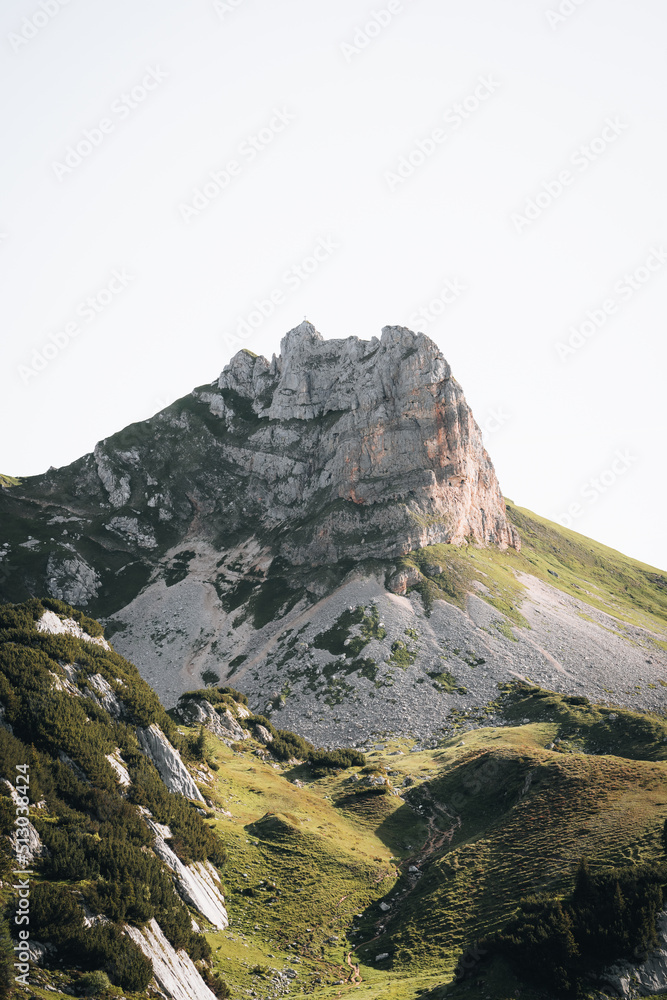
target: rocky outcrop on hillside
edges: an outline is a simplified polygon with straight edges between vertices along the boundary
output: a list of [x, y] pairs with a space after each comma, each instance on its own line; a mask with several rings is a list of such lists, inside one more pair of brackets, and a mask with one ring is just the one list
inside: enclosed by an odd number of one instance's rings
[[213, 865], [209, 862], [198, 862], [188, 865], [184, 864], [167, 843], [173, 836], [169, 827], [156, 822], [147, 810], [143, 809], [145, 820], [154, 836], [153, 848], [158, 857], [166, 864], [171, 871], [178, 891], [182, 899], [200, 913], [218, 930], [222, 930], [228, 926], [229, 920], [220, 887], [220, 879]]
[[624, 960], [607, 969], [601, 980], [603, 987], [615, 997], [628, 998], [649, 996], [663, 993], [667, 986], [667, 911], [663, 910], [658, 919], [658, 933], [659, 945], [640, 963], [632, 964]]
[[147, 728], [137, 727], [136, 733], [140, 747], [152, 761], [164, 783], [170, 791], [196, 801], [204, 802], [203, 798], [190, 774], [184, 764], [179, 753], [171, 744], [157, 724], [153, 723]]
[[[384, 327], [381, 337], [326, 340], [306, 321], [283, 338], [280, 355], [268, 360], [240, 350], [214, 382], [199, 388], [150, 419], [111, 436], [74, 464], [0, 490], [3, 566], [0, 593], [12, 601], [38, 593], [74, 600], [98, 617], [114, 615], [114, 646], [143, 664], [144, 675], [172, 705], [183, 690], [201, 686], [200, 677], [211, 664], [246, 656], [248, 635], [235, 631], [240, 609], [250, 606], [258, 629], [329, 594], [353, 572], [372, 566], [399, 592], [406, 582], [397, 563], [406, 553], [438, 541], [519, 548], [519, 536], [507, 517], [496, 475], [463, 392], [435, 343], [402, 327]], [[151, 637], [152, 651], [146, 661], [136, 633]], [[209, 668], [220, 675], [227, 666]]]
[[200, 394], [217, 414], [233, 429], [237, 410], [225, 398], [237, 393], [256, 417], [257, 427], [250, 440], [228, 450], [231, 463], [250, 470], [250, 501], [260, 504], [267, 525], [282, 526], [298, 512], [318, 511], [316, 524], [281, 541], [280, 553], [293, 564], [336, 562], [344, 558], [387, 558], [436, 542], [459, 542], [469, 537], [479, 542], [516, 546], [519, 538], [508, 523], [498, 481], [463, 393], [436, 345], [425, 336], [399, 327], [385, 327], [379, 340], [326, 340], [306, 321], [283, 338], [280, 357], [270, 361], [241, 350], [218, 379], [218, 392]]
[[215, 735], [223, 739], [232, 741], [246, 739], [249, 735], [248, 731], [243, 729], [227, 707], [224, 711], [218, 712], [210, 702], [204, 698], [189, 698], [181, 701], [176, 711], [179, 719], [188, 725], [195, 726], [203, 725]]
[[155, 979], [163, 994], [172, 1000], [216, 1000], [215, 995], [206, 985], [190, 957], [182, 950], [177, 952], [168, 941], [156, 920], [152, 918], [142, 930], [127, 924], [124, 931], [139, 947], [151, 962]]

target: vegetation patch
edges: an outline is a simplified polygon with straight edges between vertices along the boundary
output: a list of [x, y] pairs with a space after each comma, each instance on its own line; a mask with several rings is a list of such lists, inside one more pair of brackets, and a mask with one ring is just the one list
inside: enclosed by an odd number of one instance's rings
[[657, 919], [663, 907], [664, 887], [667, 880], [667, 862], [607, 869], [593, 875], [583, 858], [577, 873], [574, 890], [566, 899], [548, 895], [533, 897], [522, 902], [519, 913], [503, 930], [480, 944], [480, 951], [508, 958], [520, 976], [560, 994], [577, 995], [593, 974], [602, 972], [605, 967], [621, 959], [636, 961], [639, 956], [647, 957], [658, 946]]
[[[114, 652], [67, 634], [53, 635], [36, 631], [35, 624], [47, 608], [67, 618], [74, 618], [90, 635], [102, 632], [95, 622], [61, 602], [31, 600], [25, 604], [0, 607], [0, 696], [9, 728], [0, 728], [0, 774], [16, 775], [18, 765], [30, 768], [30, 801], [44, 803], [30, 818], [50, 854], [34, 864], [37, 881], [31, 891], [30, 932], [56, 947], [53, 961], [71, 963], [88, 972], [103, 971], [123, 990], [142, 993], [153, 973], [139, 948], [121, 932], [125, 921], [140, 927], [155, 917], [174, 948], [183, 948], [196, 960], [211, 956], [207, 938], [193, 932], [189, 911], [175, 891], [171, 875], [147, 848], [153, 841], [139, 807], [148, 808], [157, 821], [171, 827], [171, 847], [184, 863], [209, 860], [222, 865], [226, 856], [223, 843], [189, 801], [168, 791], [150, 760], [139, 750], [135, 727], [157, 724], [176, 745], [183, 745], [175, 726], [134, 666]], [[112, 717], [89, 698], [73, 696], [57, 686], [66, 677], [62, 664], [75, 664], [80, 691], [91, 675], [100, 674], [110, 685], [124, 706], [120, 719]], [[15, 816], [6, 786], [0, 786], [0, 833], [11, 833]], [[106, 756], [119, 750], [132, 782], [123, 789]], [[96, 913], [104, 913], [111, 923], [86, 929], [81, 899]], [[0, 868], [5, 848], [0, 847]]]
[[464, 695], [467, 693], [466, 688], [459, 684], [456, 678], [449, 671], [441, 671], [439, 672], [431, 672], [427, 675], [432, 678], [441, 689], [449, 693], [454, 693]]
[[418, 654], [418, 650], [409, 648], [402, 640], [396, 640], [392, 643], [391, 652], [388, 662], [405, 670], [414, 663]]
[[[316, 648], [326, 650], [334, 655], [357, 658], [365, 646], [373, 639], [383, 640], [386, 635], [386, 630], [381, 622], [377, 605], [372, 604], [369, 613], [361, 604], [352, 610], [347, 609], [339, 617], [331, 628], [315, 637], [313, 644]], [[358, 627], [359, 635], [352, 635], [351, 630], [354, 626]]]

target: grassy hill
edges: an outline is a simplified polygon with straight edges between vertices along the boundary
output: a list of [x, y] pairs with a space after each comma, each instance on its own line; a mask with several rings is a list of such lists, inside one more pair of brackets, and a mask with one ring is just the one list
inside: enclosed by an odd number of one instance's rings
[[[510, 549], [501, 551], [493, 547], [434, 545], [410, 553], [400, 561], [404, 568], [418, 569], [425, 579], [418, 586], [427, 602], [441, 598], [462, 607], [474, 581], [490, 591], [484, 598], [518, 624], [526, 624], [520, 611], [525, 589], [516, 574], [528, 574], [577, 599], [620, 620], [645, 628], [654, 629], [663, 636], [667, 625], [667, 575], [656, 568], [640, 562], [569, 529], [565, 528], [506, 500], [508, 517], [520, 534], [522, 545], [520, 553]], [[444, 566], [444, 573], [433, 572]], [[658, 643], [664, 649], [667, 644], [663, 641]]]
[[[43, 798], [48, 808], [31, 806], [31, 818], [60, 865], [72, 857], [69, 870], [41, 861], [35, 879], [63, 915], [60, 929], [41, 915], [46, 940], [62, 936], [61, 962], [38, 973], [32, 995], [46, 998], [48, 985], [76, 997], [75, 985], [84, 968], [114, 967], [80, 927], [78, 906], [85, 899], [93, 910], [142, 925], [153, 912], [173, 937], [226, 983], [229, 997], [272, 996], [288, 981], [292, 998], [357, 996], [366, 1000], [491, 996], [495, 1000], [544, 999], [550, 994], [519, 979], [519, 971], [488, 944], [516, 918], [522, 898], [568, 901], [582, 856], [595, 877], [609, 870], [632, 872], [663, 861], [662, 831], [667, 811], [667, 718], [590, 705], [585, 698], [550, 693], [524, 683], [499, 690], [493, 713], [503, 724], [459, 734], [431, 750], [416, 750], [411, 739], [395, 739], [368, 750], [365, 763], [335, 770], [293, 758], [278, 760], [257, 740], [253, 720], [231, 694], [210, 690], [210, 701], [233, 713], [252, 736], [236, 742], [205, 732], [198, 759], [190, 755], [191, 766], [210, 804], [207, 821], [179, 796], [158, 795], [137, 749], [134, 727], [155, 720], [186, 753], [202, 734], [167, 715], [131, 665], [113, 652], [72, 637], [38, 634], [33, 627], [45, 605], [34, 602], [3, 610], [0, 619], [0, 697], [14, 734], [0, 728], [3, 776], [22, 755], [28, 758], [36, 781], [33, 802]], [[118, 746], [156, 816], [179, 830], [181, 855], [202, 857], [224, 842], [215, 860], [221, 867], [230, 927], [192, 936], [187, 910], [154, 868], [136, 868], [146, 856], [147, 837], [137, 821], [138, 789], [124, 797], [104, 766], [110, 745]], [[49, 689], [47, 673], [64, 679], [63, 664], [76, 662], [84, 672], [80, 683], [97, 671], [123, 690], [131, 715], [119, 722], [87, 702], [83, 720], [67, 705], [79, 700]], [[91, 788], [57, 759], [61, 747], [86, 773], [98, 769]], [[104, 869], [106, 844], [122, 859], [121, 872]], [[117, 978], [109, 996], [145, 996]], [[462, 956], [467, 956], [471, 974], [458, 982], [456, 972]], [[92, 635], [97, 623], [67, 608]], [[9, 832], [10, 806], [3, 794], [4, 833]], [[136, 885], [155, 884], [148, 898], [137, 895]], [[1, 901], [11, 908], [12, 890], [5, 882]]]
[[[229, 847], [228, 898], [233, 929], [214, 937], [214, 957], [237, 989], [257, 979], [259, 994], [270, 969], [299, 958], [296, 996], [337, 996], [351, 991], [366, 998], [437, 996], [453, 977], [462, 952], [509, 923], [521, 898], [541, 893], [562, 897], [571, 891], [581, 856], [588, 858], [592, 872], [659, 861], [665, 856], [660, 837], [667, 812], [667, 722], [661, 718], [591, 707], [584, 702], [522, 686], [502, 693], [501, 704], [508, 726], [474, 731], [435, 750], [411, 753], [408, 741], [392, 743], [369, 755], [369, 766], [386, 773], [403, 797], [358, 787], [349, 770], [315, 780], [306, 765], [275, 767], [238, 743], [233, 750], [208, 737], [209, 754], [221, 770], [212, 773], [211, 795], [233, 815], [217, 821]], [[488, 995], [504, 1000], [532, 995], [502, 960], [480, 963], [479, 974]], [[449, 987], [447, 996], [480, 996], [476, 980]], [[349, 980], [357, 963], [363, 981], [356, 986]], [[295, 778], [307, 781], [306, 789], [290, 785]]]

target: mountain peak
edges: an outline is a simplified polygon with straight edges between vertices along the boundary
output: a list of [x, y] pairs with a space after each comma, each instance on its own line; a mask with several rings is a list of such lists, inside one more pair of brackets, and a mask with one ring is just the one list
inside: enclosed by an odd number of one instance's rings
[[300, 324], [288, 332], [281, 340], [281, 356], [284, 358], [291, 354], [308, 348], [308, 346], [323, 341], [324, 339], [311, 322], [305, 318]]

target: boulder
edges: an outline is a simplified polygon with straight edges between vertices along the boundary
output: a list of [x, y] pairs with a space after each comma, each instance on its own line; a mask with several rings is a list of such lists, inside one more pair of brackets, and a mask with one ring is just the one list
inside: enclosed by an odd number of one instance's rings
[[178, 752], [171, 744], [157, 724], [153, 723], [147, 728], [138, 727], [136, 731], [140, 747], [145, 754], [150, 758], [168, 789], [185, 797], [203, 803], [204, 799], [184, 764]]

